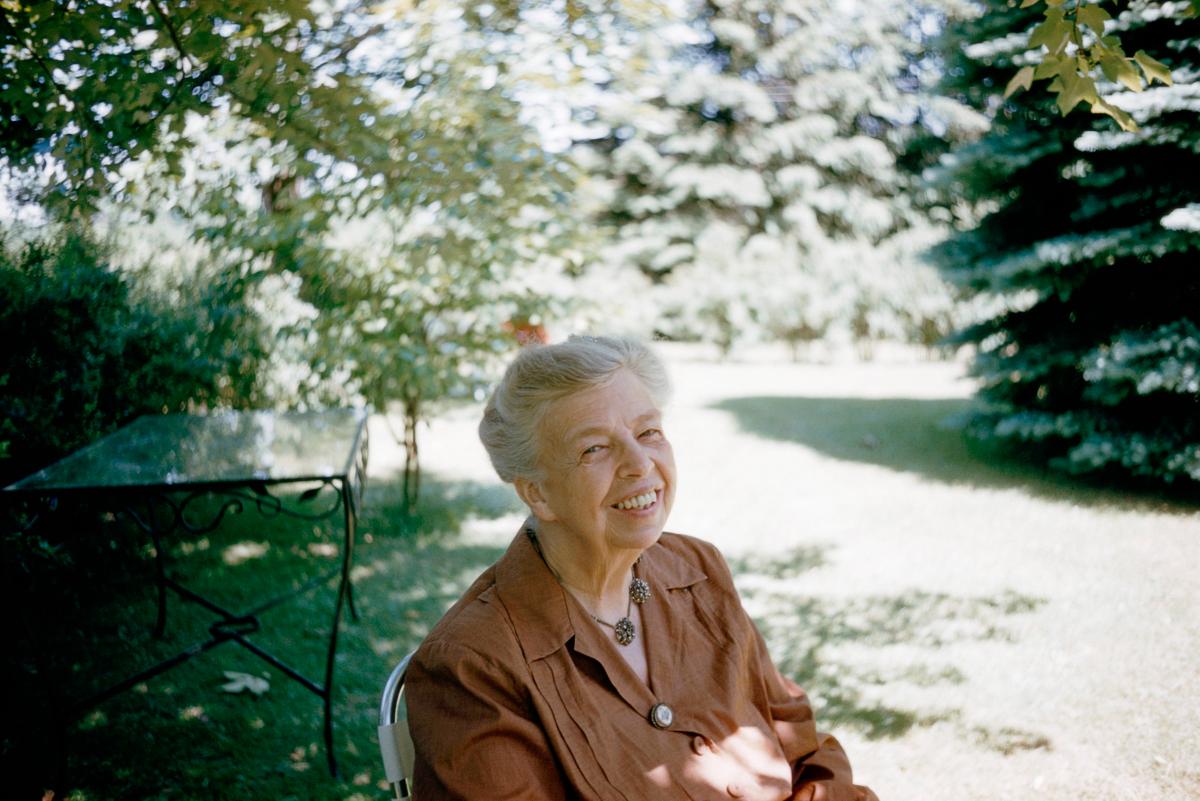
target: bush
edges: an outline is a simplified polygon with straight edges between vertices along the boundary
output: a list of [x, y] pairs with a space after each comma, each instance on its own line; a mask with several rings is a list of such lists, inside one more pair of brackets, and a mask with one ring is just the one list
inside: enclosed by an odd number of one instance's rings
[[55, 460], [143, 414], [185, 410], [193, 403], [219, 403], [224, 361], [205, 354], [200, 337], [203, 329], [198, 310], [176, 310], [133, 299], [125, 276], [107, 266], [103, 249], [84, 235], [70, 231], [52, 239], [22, 243], [0, 242], [0, 340], [7, 344], [0, 358], [0, 482], [7, 484]]

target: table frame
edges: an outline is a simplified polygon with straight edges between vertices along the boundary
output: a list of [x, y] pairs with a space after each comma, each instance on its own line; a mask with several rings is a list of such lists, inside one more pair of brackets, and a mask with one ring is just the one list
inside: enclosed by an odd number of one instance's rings
[[[359, 422], [346, 466], [340, 474], [247, 479], [171, 484], [151, 484], [128, 487], [7, 488], [0, 494], [25, 505], [39, 505], [51, 513], [64, 498], [101, 499], [100, 505], [133, 521], [152, 541], [158, 607], [152, 634], [159, 639], [166, 634], [168, 591], [211, 612], [218, 619], [208, 627], [208, 638], [71, 705], [60, 724], [72, 723], [107, 700], [226, 642], [236, 643], [320, 697], [323, 703], [323, 739], [330, 776], [339, 776], [333, 741], [332, 705], [337, 645], [343, 607], [348, 606], [352, 620], [358, 620], [351, 577], [358, 518], [365, 489], [369, 451], [367, 420], [365, 413]], [[202, 534], [216, 529], [228, 513], [241, 513], [249, 505], [266, 518], [284, 516], [306, 521], [326, 521], [341, 512], [343, 531], [340, 565], [313, 577], [300, 586], [241, 611], [232, 611], [185, 586], [171, 575], [165, 540], [172, 533]], [[310, 678], [247, 638], [262, 628], [258, 615], [334, 578], [339, 577], [334, 611], [327, 643], [323, 683]], [[326, 507], [313, 510], [290, 506], [271, 490], [292, 485], [314, 485], [299, 495], [296, 504], [315, 504], [322, 495], [332, 495]], [[189, 518], [189, 509], [200, 498], [218, 498], [219, 506], [205, 519]], [[36, 526], [44, 511], [37, 511], [22, 528], [22, 533]]]

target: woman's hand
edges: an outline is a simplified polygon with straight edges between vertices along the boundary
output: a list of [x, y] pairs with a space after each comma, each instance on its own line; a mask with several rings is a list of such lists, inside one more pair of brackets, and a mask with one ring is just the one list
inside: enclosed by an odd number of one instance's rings
[[856, 785], [841, 784], [829, 781], [817, 781], [803, 784], [795, 789], [788, 801], [878, 801], [878, 797], [867, 787]]
[[816, 783], [809, 783], [797, 789], [793, 794], [791, 801], [829, 801], [829, 795], [824, 784]]

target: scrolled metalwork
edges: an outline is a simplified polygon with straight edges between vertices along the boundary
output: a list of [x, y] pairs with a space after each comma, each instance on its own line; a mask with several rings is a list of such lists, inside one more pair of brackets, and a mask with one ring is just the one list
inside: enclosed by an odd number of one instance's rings
[[328, 519], [340, 511], [342, 502], [341, 492], [336, 485], [337, 479], [322, 479], [318, 485], [302, 492], [297, 499], [298, 503], [310, 504], [320, 496], [326, 488], [331, 490], [330, 497], [331, 501], [327, 507], [313, 511], [306, 511], [286, 505], [283, 499], [271, 493], [267, 485], [255, 485], [250, 494], [237, 490], [208, 491], [211, 493], [252, 502], [260, 514], [270, 519], [280, 515], [307, 521], [319, 521]]
[[[294, 507], [275, 495], [264, 485], [257, 485], [250, 491], [232, 488], [194, 490], [184, 493], [159, 493], [139, 499], [144, 505], [143, 509], [127, 506], [122, 510], [144, 531], [164, 535], [179, 530], [194, 535], [207, 533], [216, 529], [228, 514], [239, 514], [252, 505], [266, 519], [272, 519], [281, 515], [307, 521], [322, 521], [332, 517], [342, 509], [342, 496], [333, 479], [326, 479], [298, 496], [297, 503], [310, 504], [327, 490], [331, 490], [323, 506], [312, 511]], [[219, 504], [214, 508], [198, 502], [218, 498]]]
[[[122, 511], [146, 532], [158, 536], [182, 530], [190, 534], [203, 534], [215, 530], [229, 513], [238, 514], [244, 509], [241, 499], [230, 498], [219, 505], [217, 509], [208, 511], [208, 518], [202, 522], [195, 522], [189, 519], [187, 513], [194, 500], [211, 494], [206, 492], [192, 492], [179, 500], [167, 494], [159, 494], [145, 497], [140, 499], [145, 508], [140, 510], [131, 504], [124, 507]], [[167, 513], [163, 520], [163, 511]]]

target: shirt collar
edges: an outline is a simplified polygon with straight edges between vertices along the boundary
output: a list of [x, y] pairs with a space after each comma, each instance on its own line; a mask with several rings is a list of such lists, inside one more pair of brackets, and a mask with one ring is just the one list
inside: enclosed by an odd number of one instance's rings
[[[511, 618], [527, 662], [543, 658], [557, 651], [575, 635], [575, 629], [571, 621], [566, 593], [536, 550], [522, 527], [496, 566], [496, 593]], [[667, 590], [689, 587], [708, 578], [705, 574], [666, 546], [661, 539], [645, 551], [637, 572], [650, 583], [652, 590], [659, 588]], [[663, 537], [675, 536], [664, 533]]]

